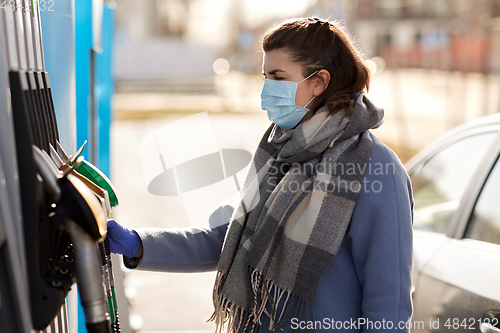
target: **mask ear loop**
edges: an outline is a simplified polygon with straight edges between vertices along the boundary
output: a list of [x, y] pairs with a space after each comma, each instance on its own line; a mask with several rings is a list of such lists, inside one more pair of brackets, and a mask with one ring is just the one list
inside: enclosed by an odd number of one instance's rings
[[316, 96], [312, 95], [314, 96], [305, 104], [307, 105], [304, 105], [304, 108], [308, 107], [306, 106], [308, 105], [313, 101]]
[[[320, 71], [318, 70], [316, 70], [316, 71], [312, 73], [307, 77], [297, 83], [298, 84], [308, 79]], [[308, 104], [309, 105], [316, 96], [312, 95], [314, 96], [304, 105], [304, 108], [306, 108]]]
[[308, 79], [320, 71], [318, 70], [317, 70], [311, 74], [307, 77], [297, 83], [298, 84]]

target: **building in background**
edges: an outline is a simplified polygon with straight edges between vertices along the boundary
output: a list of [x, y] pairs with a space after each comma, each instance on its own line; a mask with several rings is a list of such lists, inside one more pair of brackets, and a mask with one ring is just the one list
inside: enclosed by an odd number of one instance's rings
[[453, 71], [488, 73], [500, 73], [500, 64], [498, 55], [500, 51], [500, 0], [432, 0], [356, 0], [352, 7], [350, 27], [371, 52], [373, 56], [383, 57], [388, 67], [403, 67], [437, 69]]
[[260, 0], [146, 0], [139, 2], [132, 0], [121, 0], [118, 4], [116, 14], [116, 55], [115, 68], [118, 92], [156, 91], [189, 93], [195, 92], [210, 93], [214, 91], [214, 61], [219, 58], [226, 58], [229, 62], [231, 69], [250, 74], [261, 73], [260, 38], [263, 32], [274, 23], [283, 18], [303, 15], [316, 4], [316, 0], [298, 1], [293, 2], [281, 0], [271, 2]]
[[[144, 0], [139, 2], [134, 0], [123, 0], [118, 3], [116, 14], [116, 48], [115, 69], [118, 91], [132, 92], [143, 91], [165, 91], [187, 93], [195, 91], [208, 92], [213, 92], [213, 73], [212, 66], [217, 57], [216, 48], [213, 44], [201, 43], [197, 40], [190, 37], [190, 24], [194, 19], [198, 6], [195, 1], [187, 0]], [[206, 30], [212, 27], [201, 27]]]
[[117, 9], [117, 51], [116, 74], [118, 80], [161, 79], [195, 75], [212, 75], [212, 62], [220, 56], [230, 59], [231, 67], [248, 73], [259, 72], [259, 44], [262, 33], [275, 22], [285, 17], [316, 15], [333, 20], [345, 21], [349, 28], [364, 46], [369, 57], [378, 56], [384, 58], [388, 67], [426, 68], [468, 72], [495, 73], [500, 72], [500, 57], [495, 57], [500, 51], [500, 0], [314, 0], [299, 2], [289, 2], [288, 10], [273, 11], [272, 6], [279, 8], [281, 1], [274, 1], [274, 5], [260, 1], [238, 0], [146, 0], [139, 2], [131, 0], [121, 0]]

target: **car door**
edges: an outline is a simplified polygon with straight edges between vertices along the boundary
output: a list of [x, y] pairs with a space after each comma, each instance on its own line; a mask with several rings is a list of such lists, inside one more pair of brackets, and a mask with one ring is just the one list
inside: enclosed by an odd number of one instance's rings
[[[474, 202], [480, 189], [475, 194], [471, 194], [471, 188], [483, 183], [493, 163], [491, 152], [497, 149], [499, 138], [498, 126], [494, 125], [470, 128], [445, 139], [435, 145], [416, 161], [412, 161], [412, 166], [409, 171], [414, 191], [415, 206], [414, 211], [414, 264], [413, 281], [415, 290], [413, 295], [414, 301], [413, 331], [437, 332], [453, 330], [458, 331], [462, 328], [466, 331], [473, 326], [477, 330], [482, 314], [464, 311], [471, 300], [465, 302], [464, 296], [480, 292], [473, 287], [463, 289], [465, 281], [473, 281], [476, 273], [470, 268], [478, 266], [481, 261], [475, 259], [483, 249], [482, 245], [471, 241], [462, 241], [456, 232], [471, 213], [463, 211], [467, 203]], [[495, 249], [490, 249], [484, 254], [490, 261], [496, 254]], [[491, 282], [485, 277], [481, 283], [491, 286]], [[493, 306], [497, 303], [485, 301], [485, 305]], [[457, 325], [458, 319], [463, 326]], [[481, 292], [479, 296], [484, 298]]]

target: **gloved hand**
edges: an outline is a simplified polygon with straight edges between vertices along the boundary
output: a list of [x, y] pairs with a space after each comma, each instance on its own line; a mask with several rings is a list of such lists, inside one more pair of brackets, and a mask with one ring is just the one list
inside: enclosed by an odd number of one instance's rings
[[122, 226], [112, 219], [108, 219], [107, 224], [107, 235], [109, 242], [111, 252], [114, 253], [125, 255], [126, 257], [133, 258], [139, 250], [141, 242], [140, 238], [135, 231], [126, 228]]

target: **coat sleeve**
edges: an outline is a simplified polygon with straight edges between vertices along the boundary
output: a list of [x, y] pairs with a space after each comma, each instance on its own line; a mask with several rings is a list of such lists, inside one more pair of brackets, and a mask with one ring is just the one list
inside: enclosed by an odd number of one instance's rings
[[136, 268], [142, 270], [168, 272], [202, 272], [216, 270], [229, 220], [233, 212], [232, 199], [222, 203], [211, 215], [207, 226], [186, 228], [152, 229], [145, 228], [135, 229], [140, 238], [143, 245], [143, 256], [139, 259], [132, 259], [124, 256], [124, 265], [128, 268]]
[[[395, 154], [375, 137], [370, 166], [367, 171], [363, 188], [358, 199], [349, 230], [349, 237], [351, 241], [353, 259], [357, 276], [362, 288], [362, 314], [366, 323], [363, 328], [363, 332], [378, 332], [388, 330], [396, 332], [408, 332], [404, 325], [412, 316], [412, 301], [411, 297], [412, 283], [411, 277], [412, 269], [412, 231], [413, 203], [411, 186], [409, 178], [403, 166]], [[378, 327], [385, 324], [386, 329]]]

